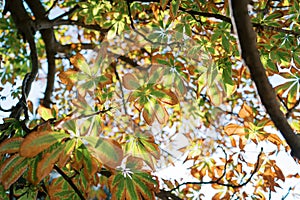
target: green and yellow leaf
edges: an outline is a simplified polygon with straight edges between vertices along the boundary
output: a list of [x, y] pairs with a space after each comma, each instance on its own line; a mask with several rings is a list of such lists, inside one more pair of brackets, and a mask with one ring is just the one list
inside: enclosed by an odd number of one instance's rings
[[43, 155], [42, 159], [38, 162], [36, 172], [37, 182], [39, 182], [48, 175], [50, 174], [50, 173], [53, 169], [55, 163], [59, 160], [60, 156], [64, 153], [63, 150], [65, 148], [65, 144], [63, 144], [54, 149], [50, 152], [47, 152], [47, 153]]
[[91, 136], [86, 136], [82, 138], [87, 141], [89, 145], [88, 146], [89, 149], [92, 154], [104, 165], [110, 168], [115, 168], [120, 165], [123, 158], [123, 152], [122, 148], [119, 143], [118, 143], [114, 140], [110, 139], [102, 138]]
[[22, 158], [19, 154], [15, 154], [6, 160], [5, 161], [1, 166], [0, 171], [0, 181], [3, 185], [6, 190], [16, 181], [17, 181], [20, 176], [24, 173], [28, 166], [27, 163], [27, 159], [23, 157]]
[[14, 138], [10, 138], [6, 140], [0, 144], [0, 154], [4, 154], [6, 153], [10, 154], [19, 152], [20, 146], [22, 142], [25, 139], [21, 137], [16, 137]]
[[47, 131], [35, 131], [31, 133], [27, 136], [25, 138], [21, 145], [20, 150], [20, 155], [26, 157], [33, 157], [37, 155], [57, 142], [58, 142], [66, 138], [70, 137], [68, 134], [51, 131], [45, 130]]

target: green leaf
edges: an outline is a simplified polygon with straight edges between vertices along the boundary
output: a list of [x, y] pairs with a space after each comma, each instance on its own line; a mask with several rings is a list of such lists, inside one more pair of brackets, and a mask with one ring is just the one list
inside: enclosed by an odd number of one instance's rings
[[102, 138], [91, 136], [86, 136], [82, 138], [89, 143], [88, 147], [91, 152], [95, 157], [99, 159], [101, 163], [110, 168], [115, 168], [120, 165], [123, 158], [123, 151], [119, 143], [111, 139]]
[[264, 21], [272, 21], [277, 18], [279, 18], [283, 16], [283, 13], [279, 11], [278, 12], [274, 12], [266, 17], [265, 16]]
[[228, 36], [227, 38], [226, 35], [223, 34], [222, 37], [222, 45], [226, 52], [229, 53], [230, 51], [230, 44]]
[[160, 151], [157, 144], [155, 144], [153, 135], [149, 134], [151, 133], [145, 132], [147, 133], [137, 133], [134, 135], [126, 135], [124, 139], [124, 149], [126, 154], [129, 155], [139, 158], [140, 158], [148, 164], [152, 169], [154, 168], [154, 164], [156, 161], [160, 156]]
[[277, 67], [271, 59], [268, 59], [266, 65], [267, 65], [267, 69], [268, 67], [271, 71], [275, 72], [279, 72], [278, 71]]
[[134, 170], [125, 172], [121, 170], [114, 175], [109, 178], [109, 184], [112, 195], [112, 199], [116, 199], [119, 200], [124, 199], [147, 200], [151, 200], [155, 198], [154, 192], [157, 185], [157, 183], [152, 177], [149, 173], [142, 171], [138, 170]]
[[171, 2], [170, 11], [170, 15], [172, 19], [175, 19], [177, 17], [177, 13], [179, 8], [180, 2], [180, 0], [172, 0]]
[[225, 67], [227, 68], [223, 69], [222, 75], [222, 79], [224, 84], [228, 84], [233, 85], [232, 74], [232, 72], [231, 67]]
[[107, 34], [107, 39], [109, 40], [114, 39], [117, 33], [118, 26], [117, 28], [118, 24], [116, 22], [109, 30]]
[[33, 158], [28, 161], [29, 165], [29, 169], [27, 175], [27, 177], [28, 181], [35, 185], [37, 185], [39, 182], [39, 180], [38, 180], [36, 175], [37, 171], [37, 165], [41, 158], [41, 156], [37, 156]]

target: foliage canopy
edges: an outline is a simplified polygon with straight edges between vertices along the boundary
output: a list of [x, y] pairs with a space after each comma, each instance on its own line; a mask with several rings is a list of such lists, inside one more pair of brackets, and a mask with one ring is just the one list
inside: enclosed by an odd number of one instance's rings
[[[299, 1], [276, 0], [249, 1], [173, 0], [147, 1], [69, 0], [6, 0], [2, 2], [0, 18], [0, 44], [1, 108], [3, 119], [0, 126], [0, 199], [129, 199], [192, 199], [205, 197], [215, 199], [264, 199], [281, 189], [286, 179], [298, 179], [300, 174], [285, 174], [276, 159], [278, 154], [294, 155], [295, 160], [300, 159], [300, 141], [298, 137], [300, 130], [300, 47], [300, 14]], [[176, 159], [189, 166], [189, 173], [184, 180], [164, 179], [158, 172], [163, 168], [176, 163]], [[207, 194], [203, 188], [208, 183], [213, 194]], [[285, 199], [293, 189], [292, 185], [286, 193]]]

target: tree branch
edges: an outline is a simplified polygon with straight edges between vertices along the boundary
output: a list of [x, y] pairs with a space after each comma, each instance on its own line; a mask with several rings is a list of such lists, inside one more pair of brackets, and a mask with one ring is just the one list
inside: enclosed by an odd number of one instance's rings
[[76, 193], [79, 197], [81, 200], [85, 200], [85, 198], [82, 194], [80, 190], [78, 188], [73, 182], [60, 168], [55, 165], [54, 164], [54, 169], [65, 179]]
[[10, 12], [14, 22], [18, 30], [18, 32], [22, 34], [24, 40], [29, 43], [30, 50], [31, 64], [32, 62], [31, 71], [26, 77], [25, 75], [22, 85], [22, 96], [17, 105], [13, 107], [10, 116], [12, 118], [19, 119], [23, 111], [27, 111], [27, 101], [26, 97], [30, 94], [31, 86], [38, 73], [38, 61], [36, 45], [34, 39], [35, 30], [34, 28], [32, 19], [28, 15], [24, 6], [22, 0], [15, 0], [14, 2], [7, 0], [5, 4], [6, 9]]
[[169, 191], [166, 191], [162, 189], [157, 193], [156, 192], [156, 196], [161, 199], [165, 200], [169, 200], [170, 198], [174, 200], [183, 200], [177, 196]]
[[[56, 69], [55, 61], [56, 47], [57, 42], [55, 37], [53, 28], [52, 27], [50, 28], [44, 29], [40, 31], [43, 40], [45, 44], [46, 50], [47, 61], [48, 65], [47, 84], [43, 101], [44, 106], [49, 108], [52, 102], [51, 101], [52, 92], [54, 88], [55, 75]], [[43, 21], [49, 21], [49, 20], [46, 15], [47, 12], [42, 4], [39, 0], [26, 0], [26, 2], [37, 19]]]
[[300, 159], [300, 140], [288, 123], [284, 115], [280, 109], [279, 101], [277, 101], [276, 94], [269, 81], [264, 67], [260, 59], [260, 56], [256, 46], [256, 36], [249, 16], [247, 7], [248, 1], [231, 0], [231, 5], [233, 17], [235, 23], [234, 27], [238, 35], [241, 51], [242, 58], [243, 58], [245, 63], [249, 68], [252, 79], [255, 83], [260, 97], [262, 102], [275, 125], [280, 131], [290, 147], [292, 151], [291, 154], [299, 159]]

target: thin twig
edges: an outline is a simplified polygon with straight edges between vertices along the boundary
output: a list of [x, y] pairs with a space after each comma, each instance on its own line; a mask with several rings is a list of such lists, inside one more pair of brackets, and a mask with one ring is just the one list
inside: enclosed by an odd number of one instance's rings
[[103, 114], [111, 110], [113, 108], [111, 107], [107, 108], [109, 109], [102, 110], [89, 114], [84, 114], [77, 117], [72, 118], [72, 120], [80, 119], [85, 118], [91, 117], [96, 115]]
[[81, 200], [85, 200], [85, 198], [82, 194], [78, 188], [73, 182], [60, 168], [55, 165], [54, 164], [54, 169], [66, 180], [76, 193], [78, 195]]
[[287, 192], [282, 198], [281, 200], [285, 200], [290, 193], [293, 188], [291, 187], [290, 186]]
[[208, 181], [190, 182], [185, 182], [180, 184], [174, 188], [170, 190], [170, 192], [174, 191], [180, 188], [181, 186], [189, 184], [199, 185], [208, 184], [217, 184], [223, 186], [234, 188], [239, 188], [244, 186], [249, 183], [252, 178], [256, 172], [257, 172], [259, 168], [259, 164], [260, 162], [259, 160], [261, 155], [262, 155], [263, 150], [261, 147], [261, 150], [257, 158], [257, 161], [254, 169], [249, 178], [244, 182], [237, 185], [236, 184], [224, 183], [219, 181], [225, 177], [226, 173], [226, 170], [227, 160], [224, 167], [224, 171], [222, 175], [217, 180], [213, 181]]
[[122, 99], [123, 108], [126, 115], [128, 115], [128, 114], [126, 106], [125, 96], [123, 88], [122, 82], [120, 78], [116, 68], [116, 64], [114, 63], [112, 63], [112, 65], [114, 70], [115, 76], [116, 74], [116, 79], [119, 81], [120, 85], [120, 87]]
[[81, 7], [78, 5], [75, 6], [68, 11], [58, 16], [54, 19], [51, 21], [55, 21], [54, 22], [59, 20], [66, 16], [69, 16], [70, 15], [78, 9]]
[[49, 9], [46, 11], [45, 16], [48, 16], [50, 12], [55, 6], [57, 4], [58, 0], [55, 0]]

